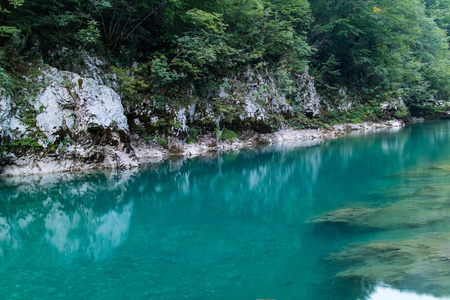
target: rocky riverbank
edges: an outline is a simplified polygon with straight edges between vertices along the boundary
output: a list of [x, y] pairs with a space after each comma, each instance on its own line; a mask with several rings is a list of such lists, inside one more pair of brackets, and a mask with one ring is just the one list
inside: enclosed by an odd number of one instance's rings
[[[292, 142], [312, 144], [352, 133], [378, 129], [403, 126], [403, 121], [363, 122], [358, 118], [345, 119], [353, 124], [325, 125], [331, 121], [320, 121], [322, 114], [333, 112], [345, 114], [358, 105], [354, 99], [336, 100], [337, 108], [320, 97], [315, 88], [314, 79], [306, 70], [299, 80], [299, 91], [289, 102], [274, 78], [267, 74], [262, 74], [250, 69], [236, 77], [226, 79], [226, 84], [219, 87], [216, 92], [201, 99], [190, 92], [178, 95], [184, 99], [159, 99], [157, 94], [139, 95], [142, 99], [133, 102], [122, 95], [116, 74], [106, 72], [102, 69], [103, 63], [85, 56], [86, 70], [76, 73], [60, 70], [46, 65], [30, 66], [33, 71], [24, 79], [23, 94], [12, 94], [0, 87], [0, 176], [10, 176], [109, 169], [131, 169], [144, 166], [149, 163], [157, 163], [174, 156], [190, 158], [216, 151], [232, 151], [257, 145]], [[394, 119], [408, 110], [402, 99], [394, 99], [380, 106], [379, 112], [385, 119]], [[285, 125], [314, 127], [319, 129], [294, 130]]]
[[113, 144], [100, 147], [92, 146], [86, 147], [75, 145], [59, 149], [53, 153], [42, 152], [35, 154], [30, 154], [21, 156], [10, 154], [5, 157], [0, 168], [1, 176], [23, 176], [37, 174], [68, 172], [75, 172], [108, 169], [130, 169], [142, 167], [151, 163], [159, 163], [170, 157], [177, 157], [190, 158], [214, 152], [236, 151], [243, 148], [248, 148], [263, 144], [273, 144], [294, 143], [299, 146], [317, 144], [323, 141], [341, 137], [347, 135], [381, 129], [394, 128], [402, 128], [405, 124], [397, 120], [378, 122], [368, 122], [357, 124], [339, 124], [327, 128], [296, 130], [288, 128], [272, 133], [260, 134], [250, 130], [241, 133], [240, 137], [222, 141], [211, 134], [199, 136], [196, 142], [190, 144], [176, 138], [170, 138], [166, 147], [161, 146], [155, 141], [148, 141], [131, 136], [128, 146], [124, 148], [118, 136], [116, 141], [113, 133], [112, 138]]

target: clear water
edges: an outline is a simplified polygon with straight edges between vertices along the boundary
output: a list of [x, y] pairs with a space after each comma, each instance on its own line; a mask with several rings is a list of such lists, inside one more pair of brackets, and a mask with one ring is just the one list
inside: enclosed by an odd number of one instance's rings
[[[375, 281], [351, 280], [336, 277], [340, 272], [353, 268], [352, 264], [337, 263], [327, 259], [329, 254], [340, 252], [352, 243], [411, 238], [433, 231], [447, 232], [449, 225], [442, 220], [414, 228], [400, 226], [373, 230], [357, 230], [338, 225], [334, 226], [304, 223], [311, 218], [338, 209], [353, 206], [382, 206], [396, 201], [394, 195], [402, 194], [401, 201], [408, 201], [409, 191], [415, 191], [421, 187], [446, 186], [449, 178], [446, 167], [450, 165], [450, 122], [442, 121], [411, 126], [401, 130], [380, 132], [329, 141], [313, 147], [277, 146], [182, 161], [170, 161], [159, 167], [135, 172], [112, 172], [84, 175], [51, 175], [36, 177], [3, 179], [0, 184], [0, 299], [367, 299], [374, 289], [371, 285], [385, 280], [382, 273]], [[450, 296], [450, 289], [436, 284], [440, 289], [415, 289], [406, 279], [394, 282], [395, 288], [438, 296]], [[422, 170], [439, 170], [445, 172], [439, 176]], [[438, 196], [450, 198], [450, 192], [443, 190]]]

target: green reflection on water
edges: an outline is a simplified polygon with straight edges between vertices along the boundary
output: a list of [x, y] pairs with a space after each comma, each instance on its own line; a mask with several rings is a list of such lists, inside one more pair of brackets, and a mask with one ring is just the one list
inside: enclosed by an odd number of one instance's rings
[[[282, 146], [243, 151], [237, 154], [219, 155], [184, 161], [171, 161], [156, 169], [138, 172], [104, 173], [81, 176], [57, 175], [4, 180], [0, 187], [0, 290], [6, 299], [60, 298], [69, 299], [178, 299], [359, 299], [370, 292], [366, 287], [381, 280], [401, 288], [413, 286], [435, 295], [450, 294], [445, 287], [438, 291], [431, 285], [441, 286], [440, 276], [433, 284], [432, 271], [422, 277], [428, 284], [418, 285], [414, 262], [436, 259], [436, 249], [431, 254], [411, 248], [415, 256], [398, 264], [389, 251], [372, 251], [385, 243], [418, 244], [413, 240], [430, 236], [430, 246], [446, 240], [449, 189], [447, 185], [449, 160], [449, 122], [437, 122], [410, 127], [397, 132], [384, 132], [331, 141], [312, 147]], [[323, 225], [319, 218], [350, 210], [369, 213], [372, 217], [357, 218], [348, 216], [339, 222], [328, 221]], [[439, 260], [430, 270], [439, 269], [442, 264]], [[400, 271], [403, 279], [391, 279]], [[382, 269], [384, 261], [390, 269]], [[361, 286], [361, 277], [368, 283]]]

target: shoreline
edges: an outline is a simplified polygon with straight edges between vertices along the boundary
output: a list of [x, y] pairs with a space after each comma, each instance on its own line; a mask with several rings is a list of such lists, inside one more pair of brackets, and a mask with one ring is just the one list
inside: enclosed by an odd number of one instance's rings
[[307, 129], [300, 129], [300, 130], [289, 128], [282, 129], [273, 133], [261, 134], [250, 131], [245, 132], [240, 140], [235, 139], [232, 143], [228, 141], [219, 141], [211, 135], [201, 136], [196, 143], [191, 144], [181, 143], [178, 141], [172, 141], [173, 145], [177, 152], [172, 154], [168, 149], [143, 144], [138, 141], [132, 141], [132, 145], [139, 161], [151, 163], [160, 163], [171, 157], [181, 157], [185, 159], [201, 156], [211, 152], [223, 152], [234, 151], [246, 148], [251, 148], [260, 145], [272, 145], [292, 143], [298, 146], [311, 146], [329, 140], [361, 133], [392, 128], [403, 128], [406, 124], [398, 120], [390, 120], [381, 122], [347, 123], [334, 125], [329, 128]]
[[240, 139], [233, 138], [233, 142], [227, 141], [220, 141], [212, 134], [200, 136], [195, 143], [188, 144], [175, 138], [169, 138], [169, 148], [164, 148], [154, 143], [147, 143], [138, 138], [131, 138], [130, 145], [133, 151], [128, 153], [109, 145], [99, 148], [93, 146], [86, 148], [76, 145], [68, 147], [61, 155], [45, 155], [44, 153], [28, 155], [21, 157], [10, 157], [0, 169], [0, 178], [63, 173], [81, 173], [85, 172], [144, 168], [149, 165], [162, 163], [170, 158], [177, 157], [182, 160], [206, 155], [213, 152], [219, 152], [237, 151], [241, 149], [254, 147], [260, 145], [268, 145], [295, 144], [295, 146], [312, 146], [325, 141], [356, 134], [391, 128], [403, 128], [406, 124], [398, 120], [391, 120], [379, 122], [349, 123], [333, 125], [328, 128], [308, 129], [297, 130], [290, 128], [282, 129], [273, 133], [261, 134], [251, 131], [244, 131]]

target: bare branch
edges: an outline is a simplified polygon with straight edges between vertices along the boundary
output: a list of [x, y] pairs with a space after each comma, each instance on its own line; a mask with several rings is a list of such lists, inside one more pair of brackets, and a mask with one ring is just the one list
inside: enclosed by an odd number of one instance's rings
[[165, 0], [161, 2], [161, 4], [154, 9], [150, 10], [152, 11], [146, 15], [133, 29], [129, 32], [125, 38], [129, 38], [130, 35], [144, 22], [160, 8], [164, 5], [166, 4], [167, 0]]

